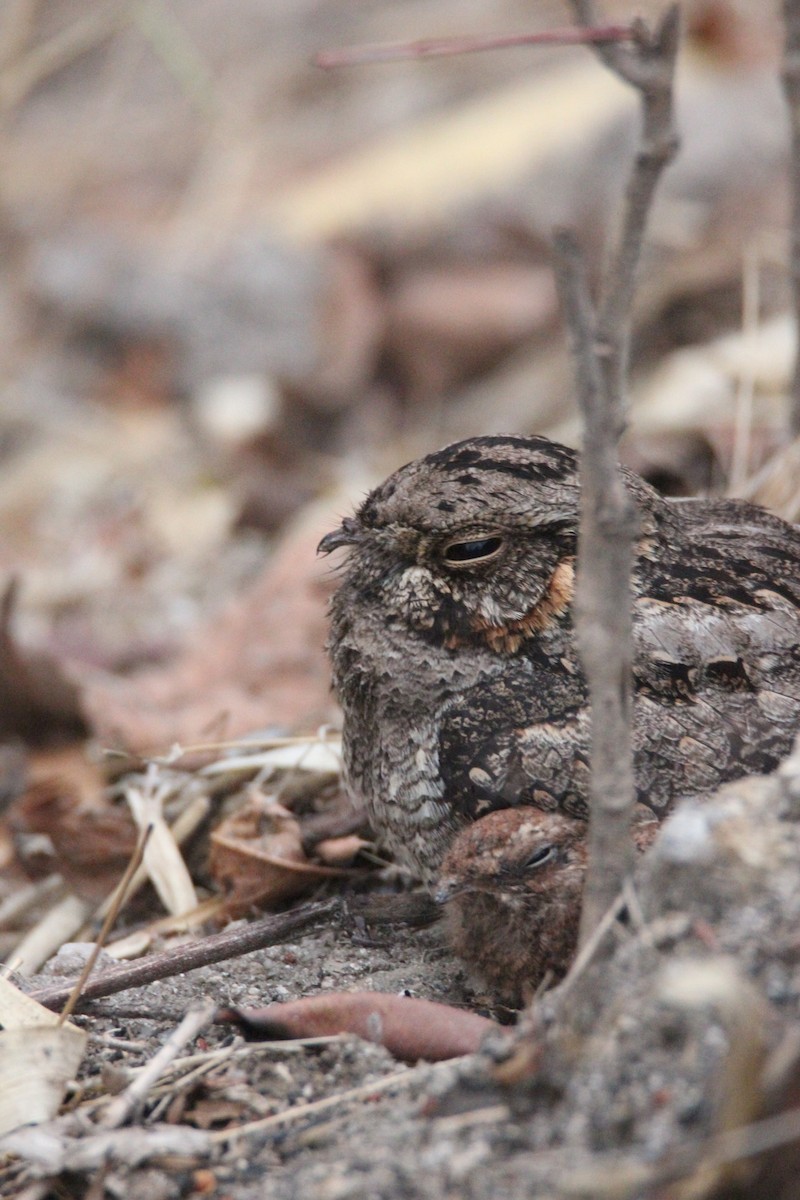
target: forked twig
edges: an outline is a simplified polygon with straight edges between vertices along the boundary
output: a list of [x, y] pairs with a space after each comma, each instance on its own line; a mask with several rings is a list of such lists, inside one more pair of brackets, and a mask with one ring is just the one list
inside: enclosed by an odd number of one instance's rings
[[[582, 945], [624, 887], [635, 857], [629, 829], [635, 796], [632, 741], [632, 670], [631, 573], [637, 524], [634, 505], [617, 466], [617, 445], [626, 421], [631, 311], [646, 224], [658, 179], [678, 147], [673, 126], [672, 88], [679, 33], [678, 7], [670, 7], [653, 32], [640, 23], [632, 46], [598, 45], [595, 51], [608, 66], [640, 92], [642, 125], [638, 149], [627, 185], [621, 222], [595, 305], [591, 300], [586, 267], [575, 236], [565, 231], [555, 236], [556, 268], [575, 368], [579, 404], [585, 421], [576, 611], [578, 647], [588, 682], [592, 715], [591, 815], [589, 837], [589, 862], [581, 922]], [[593, 5], [586, 0], [572, 0], [578, 21], [594, 23]]]

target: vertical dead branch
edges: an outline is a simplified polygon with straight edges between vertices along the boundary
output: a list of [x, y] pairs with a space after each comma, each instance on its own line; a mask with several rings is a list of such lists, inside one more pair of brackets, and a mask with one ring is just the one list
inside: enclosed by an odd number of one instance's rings
[[[783, 83], [790, 118], [790, 186], [791, 196], [790, 237], [790, 271], [795, 321], [795, 328], [800, 331], [800, 0], [783, 0], [784, 34]], [[791, 389], [789, 416], [789, 429], [794, 438], [800, 436], [800, 337], [798, 340]]]
[[609, 403], [607, 365], [600, 357], [596, 314], [591, 301], [583, 258], [572, 233], [561, 232], [556, 239], [559, 286], [575, 364], [578, 395], [585, 425], [576, 602], [578, 649], [588, 679], [592, 716], [589, 864], [584, 896], [581, 936], [582, 945], [615, 898], [632, 868], [634, 853], [630, 830], [634, 785], [631, 727], [632, 694], [631, 565], [637, 515], [618, 471], [616, 449], [622, 421], [622, 408]]
[[[631, 725], [632, 687], [631, 569], [637, 524], [635, 510], [617, 466], [617, 443], [625, 425], [632, 302], [646, 223], [657, 183], [677, 147], [672, 114], [672, 88], [679, 33], [678, 9], [673, 5], [653, 32], [638, 24], [634, 46], [600, 45], [595, 51], [607, 65], [640, 93], [642, 125], [638, 149], [626, 190], [620, 228], [606, 268], [596, 309], [592, 304], [583, 260], [575, 238], [566, 232], [556, 236], [557, 271], [575, 366], [578, 397], [585, 424], [576, 614], [579, 650], [588, 681], [592, 713], [592, 758], [589, 860], [581, 933], [583, 944], [621, 889], [634, 861], [629, 825], [635, 797]], [[581, 24], [594, 21], [591, 3], [573, 0], [573, 8]]]

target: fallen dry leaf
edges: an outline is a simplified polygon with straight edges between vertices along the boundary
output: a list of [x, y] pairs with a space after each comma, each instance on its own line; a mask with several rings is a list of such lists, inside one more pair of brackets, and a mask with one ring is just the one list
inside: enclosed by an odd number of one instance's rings
[[58, 1016], [18, 990], [9, 980], [0, 977], [0, 1101], [0, 1136], [23, 1125], [43, 1123], [55, 1116], [61, 1104], [68, 1081], [74, 1078], [85, 1050], [89, 1034], [67, 1021], [61, 1023]]
[[69, 887], [82, 898], [96, 900], [105, 896], [115, 886], [136, 847], [137, 834], [135, 825], [126, 807], [111, 805], [104, 799], [102, 773], [77, 746], [67, 750], [34, 756], [31, 769], [33, 779], [26, 791], [9, 809], [7, 818], [18, 860], [29, 874], [36, 877], [55, 870], [63, 875]]
[[43, 746], [82, 740], [88, 734], [88, 726], [82, 709], [79, 688], [66, 677], [54, 658], [47, 654], [30, 652], [19, 646], [13, 634], [12, 625], [18, 590], [17, 580], [11, 580], [0, 598], [0, 740], [20, 739], [30, 746]]
[[226, 895], [224, 914], [233, 919], [249, 914], [256, 908], [269, 908], [308, 891], [325, 878], [340, 877], [348, 873], [332, 867], [312, 864], [305, 854], [299, 821], [286, 809], [253, 789], [246, 805], [221, 823], [211, 836], [210, 871], [217, 885]]
[[800, 521], [800, 437], [778, 450], [746, 485], [740, 493], [743, 497], [764, 506], [791, 522]]
[[161, 781], [156, 765], [152, 764], [138, 786], [131, 782], [125, 788], [126, 801], [141, 836], [149, 834], [144, 850], [143, 864], [166, 910], [174, 917], [197, 909], [198, 900], [190, 874], [173, 833], [164, 817], [164, 802], [172, 795], [173, 787], [169, 780]]
[[386, 228], [446, 222], [456, 207], [487, 194], [495, 196], [500, 188], [550, 160], [554, 152], [572, 156], [588, 138], [632, 105], [628, 92], [615, 78], [588, 58], [554, 76], [535, 75], [444, 112], [425, 116], [395, 133], [326, 162], [317, 172], [274, 193], [268, 211], [268, 222], [291, 236], [312, 240], [346, 234], [361, 226]]
[[487, 1034], [500, 1031], [501, 1027], [489, 1019], [455, 1007], [422, 999], [378, 992], [359, 991], [312, 996], [285, 1003], [275, 1003], [259, 1009], [221, 1008], [217, 1013], [216, 1020], [238, 1025], [246, 1036], [258, 1040], [327, 1036], [343, 1033], [352, 1034], [384, 1047], [397, 1058], [411, 1062], [421, 1059], [437, 1061], [476, 1052]]

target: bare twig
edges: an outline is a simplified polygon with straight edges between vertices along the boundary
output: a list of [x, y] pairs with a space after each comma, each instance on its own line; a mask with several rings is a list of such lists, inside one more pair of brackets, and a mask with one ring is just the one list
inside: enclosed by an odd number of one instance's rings
[[611, 24], [588, 27], [565, 27], [534, 33], [451, 37], [424, 39], [407, 42], [384, 43], [329, 49], [318, 52], [312, 59], [314, 65], [326, 69], [385, 62], [449, 56], [532, 45], [556, 45], [601, 44], [630, 41], [634, 36], [635, 26], [623, 24]]
[[622, 417], [621, 403], [604, 371], [598, 350], [596, 317], [592, 308], [582, 256], [572, 235], [564, 232], [556, 236], [557, 271], [576, 370], [579, 400], [585, 424], [576, 602], [578, 646], [589, 686], [592, 715], [590, 854], [582, 911], [581, 944], [587, 940], [622, 888], [635, 860], [629, 827], [634, 799], [634, 782], [631, 725], [632, 697], [631, 565], [636, 523], [634, 507], [616, 465], [616, 449]]
[[192, 1040], [212, 1022], [216, 1005], [207, 1001], [203, 1004], [190, 1010], [153, 1057], [130, 1085], [111, 1102], [100, 1123], [105, 1128], [117, 1128], [128, 1121], [136, 1112], [150, 1089], [188, 1042]]
[[[651, 32], [641, 23], [637, 24], [635, 44], [629, 48], [615, 44], [595, 45], [596, 54], [621, 78], [640, 93], [642, 126], [635, 162], [627, 184], [621, 224], [614, 249], [605, 272], [598, 309], [597, 336], [601, 364], [610, 378], [619, 409], [620, 435], [624, 421], [624, 402], [630, 335], [630, 318], [645, 228], [656, 187], [663, 171], [678, 149], [673, 120], [672, 91], [680, 28], [678, 6], [673, 4], [668, 9], [655, 30]], [[572, 0], [572, 8], [581, 24], [593, 23], [593, 6], [589, 0]]]
[[626, 898], [621, 892], [593, 929], [590, 936], [584, 942], [571, 965], [568, 973], [555, 990], [561, 1000], [568, 994], [592, 962], [606, 936], [615, 926], [626, 906]]
[[12, 953], [18, 964], [16, 968], [23, 975], [33, 974], [66, 942], [74, 940], [75, 934], [88, 919], [92, 910], [90, 903], [71, 892], [59, 898], [15, 946]]
[[[800, 0], [783, 0], [784, 35], [783, 84], [789, 113], [791, 141], [790, 152], [791, 215], [790, 236], [790, 268], [796, 329], [800, 330]], [[792, 380], [789, 425], [792, 436], [800, 436], [800, 341], [799, 337]]]
[[143, 858], [148, 841], [152, 832], [152, 825], [148, 825], [141, 833], [133, 854], [115, 891], [108, 912], [95, 942], [94, 948], [87, 959], [82, 971], [71, 992], [60, 1015], [60, 1023], [65, 1022], [74, 1010], [81, 996], [82, 990], [95, 964], [126, 898], [132, 880]]
[[282, 1112], [238, 1126], [212, 1132], [209, 1136], [214, 1143], [228, 1143], [247, 1136], [260, 1135], [287, 1124], [293, 1124], [328, 1110], [342, 1110], [346, 1104], [375, 1097], [395, 1089], [405, 1091], [422, 1080], [427, 1081], [441, 1074], [448, 1076], [452, 1071], [455, 1059], [441, 1063], [433, 1064], [424, 1063], [412, 1068], [388, 1075], [379, 1080], [364, 1084], [309, 1103], [296, 1105]]
[[[632, 705], [632, 640], [630, 580], [637, 524], [634, 504], [617, 466], [617, 443], [626, 423], [626, 388], [632, 304], [646, 223], [657, 182], [677, 147], [672, 115], [672, 84], [679, 32], [678, 9], [673, 5], [653, 32], [637, 24], [634, 46], [600, 45], [595, 50], [606, 64], [641, 93], [642, 126], [639, 147], [627, 186], [621, 224], [601, 287], [597, 308], [592, 304], [584, 263], [574, 236], [563, 232], [556, 236], [557, 270], [576, 370], [578, 397], [585, 424], [576, 611], [578, 644], [589, 687], [592, 715], [592, 760], [589, 862], [581, 925], [581, 944], [585, 944], [623, 887], [635, 861], [629, 826], [635, 797], [631, 727]], [[593, 7], [588, 0], [573, 0], [573, 8], [580, 22], [593, 23]]]
[[[81, 996], [81, 1003], [120, 992], [133, 987], [140, 987], [158, 980], [276, 944], [308, 927], [333, 915], [341, 907], [337, 898], [301, 906], [288, 912], [265, 917], [242, 928], [238, 927], [148, 957], [139, 961], [110, 968], [87, 982]], [[53, 1009], [59, 1008], [70, 995], [72, 985], [41, 988], [32, 994], [43, 1006]]]
[[563, 1194], [574, 1196], [591, 1196], [596, 1200], [610, 1200], [621, 1195], [652, 1195], [655, 1189], [685, 1179], [698, 1186], [676, 1193], [680, 1196], [738, 1195], [763, 1196], [777, 1194], [769, 1189], [760, 1191], [756, 1181], [751, 1181], [748, 1191], [709, 1191], [709, 1178], [695, 1178], [698, 1171], [755, 1158], [771, 1150], [788, 1147], [800, 1137], [800, 1108], [794, 1107], [759, 1121], [702, 1139], [686, 1139], [652, 1164], [634, 1156], [622, 1157], [618, 1149], [594, 1154], [577, 1168], [569, 1166], [568, 1155], [574, 1155], [574, 1150], [559, 1149], [540, 1152], [539, 1164], [549, 1163], [553, 1171], [558, 1171]]
[[[184, 844], [195, 831], [208, 814], [209, 802], [207, 797], [201, 795], [195, 797], [179, 812], [170, 828], [171, 835], [179, 846]], [[131, 881], [128, 899], [132, 898], [146, 883], [149, 876], [146, 867], [140, 863]], [[114, 902], [116, 891], [107, 896], [93, 916], [95, 920], [105, 919], [110, 907]]]

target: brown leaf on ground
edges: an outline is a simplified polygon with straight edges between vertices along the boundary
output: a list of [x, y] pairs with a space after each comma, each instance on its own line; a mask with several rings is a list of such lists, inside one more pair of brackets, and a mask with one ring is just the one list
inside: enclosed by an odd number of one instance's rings
[[48, 654], [27, 652], [15, 641], [12, 625], [18, 590], [17, 580], [13, 580], [7, 584], [0, 600], [0, 740], [19, 739], [32, 746], [55, 745], [82, 739], [87, 735], [88, 728], [82, 707], [79, 689], [63, 673], [56, 661]]
[[331, 867], [315, 865], [309, 861], [303, 849], [301, 830], [298, 820], [284, 807], [253, 790], [246, 805], [224, 821], [211, 835], [210, 871], [217, 885], [226, 896], [225, 915], [233, 919], [247, 915], [257, 908], [269, 908], [311, 890], [324, 878], [341, 876], [347, 873]]
[[307, 997], [286, 1003], [274, 1003], [260, 1009], [221, 1008], [215, 1020], [237, 1024], [246, 1036], [254, 1040], [312, 1037], [349, 1033], [383, 1046], [398, 1059], [411, 1062], [421, 1059], [437, 1061], [476, 1052], [487, 1035], [501, 1028], [492, 1020], [452, 1006], [417, 998], [378, 992], [360, 991]]
[[307, 728], [332, 720], [336, 710], [330, 695], [329, 670], [323, 649], [326, 633], [325, 608], [331, 585], [327, 572], [316, 560], [316, 547], [323, 534], [336, 523], [347, 501], [341, 500], [333, 516], [330, 504], [314, 506], [290, 528], [266, 568], [247, 593], [233, 601], [225, 612], [197, 632], [178, 661], [121, 680], [75, 665], [84, 687], [85, 709], [97, 737], [104, 743], [139, 753], [167, 747], [176, 742], [188, 744], [211, 737], [232, 738], [274, 725], [282, 729]]
[[9, 808], [7, 818], [18, 860], [29, 875], [36, 877], [55, 871], [60, 872], [74, 892], [85, 899], [101, 899], [114, 887], [129, 861], [137, 842], [137, 831], [127, 807], [113, 806], [105, 801], [103, 792], [105, 781], [101, 771], [78, 747], [32, 756], [30, 767], [30, 783], [23, 796]]

